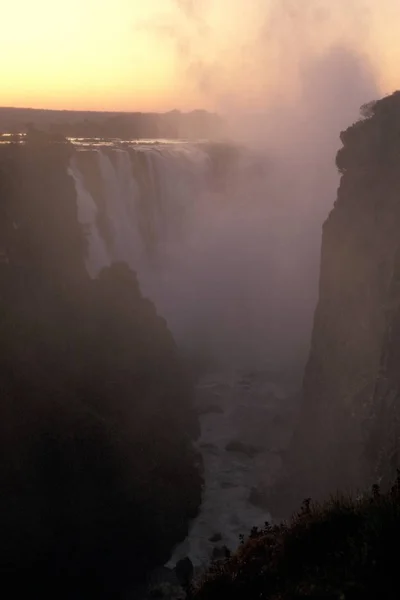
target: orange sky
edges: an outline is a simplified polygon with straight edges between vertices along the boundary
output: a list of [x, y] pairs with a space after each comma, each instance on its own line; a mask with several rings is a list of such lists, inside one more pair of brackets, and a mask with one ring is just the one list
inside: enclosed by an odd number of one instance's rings
[[383, 93], [400, 86], [400, 0], [268, 0], [67, 0], [13, 0], [1, 8], [0, 65], [0, 105], [51, 108], [107, 110], [158, 110], [204, 108], [219, 109], [232, 98], [261, 106], [268, 96], [280, 89], [289, 90], [293, 79], [282, 72], [291, 69], [293, 64], [323, 50], [330, 43], [343, 43], [367, 54], [372, 61]]

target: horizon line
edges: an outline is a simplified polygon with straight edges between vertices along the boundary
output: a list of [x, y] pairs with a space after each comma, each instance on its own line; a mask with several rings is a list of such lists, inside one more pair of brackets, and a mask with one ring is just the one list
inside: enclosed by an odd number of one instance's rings
[[172, 113], [189, 114], [197, 112], [201, 112], [211, 114], [219, 114], [214, 111], [199, 108], [186, 111], [183, 111], [179, 109], [175, 109], [163, 111], [148, 111], [134, 110], [130, 111], [118, 110], [78, 109], [42, 108], [9, 106], [0, 106], [0, 110], [11, 110], [22, 111], [26, 110], [31, 111], [63, 112], [78, 113], [84, 113], [123, 114], [159, 114], [163, 115]]

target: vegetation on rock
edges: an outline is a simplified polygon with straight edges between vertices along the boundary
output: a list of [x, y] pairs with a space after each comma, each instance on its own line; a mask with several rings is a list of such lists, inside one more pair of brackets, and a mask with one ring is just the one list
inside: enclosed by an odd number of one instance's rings
[[309, 500], [304, 501], [300, 511], [295, 514], [290, 521], [275, 525], [266, 524], [262, 530], [254, 528], [250, 536], [228, 560], [216, 562], [202, 579], [193, 586], [192, 595], [193, 600], [220, 600], [225, 597], [234, 600], [293, 600], [307, 598], [330, 600], [348, 599], [354, 600], [383, 598], [387, 600], [398, 598], [400, 594], [398, 575], [400, 560], [396, 549], [400, 532], [400, 476], [389, 492], [381, 493], [378, 485], [373, 487], [371, 492], [355, 498], [348, 496], [336, 496], [321, 504], [314, 504]]

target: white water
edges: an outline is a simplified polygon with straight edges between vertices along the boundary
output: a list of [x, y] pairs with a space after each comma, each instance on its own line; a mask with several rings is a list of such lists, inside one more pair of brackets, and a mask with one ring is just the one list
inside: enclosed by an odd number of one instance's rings
[[95, 275], [101, 268], [110, 264], [110, 260], [104, 243], [95, 225], [98, 210], [92, 197], [85, 187], [83, 174], [76, 168], [74, 160], [72, 160], [68, 172], [73, 177], [75, 184], [78, 202], [78, 218], [80, 223], [86, 228], [88, 244], [88, 254], [90, 258], [87, 262], [87, 267], [91, 275]]

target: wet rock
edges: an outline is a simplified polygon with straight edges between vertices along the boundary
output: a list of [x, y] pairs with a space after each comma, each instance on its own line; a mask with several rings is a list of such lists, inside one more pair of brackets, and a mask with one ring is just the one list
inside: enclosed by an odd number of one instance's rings
[[213, 443], [209, 442], [204, 442], [200, 444], [200, 446], [201, 450], [208, 451], [214, 454], [218, 454], [219, 450], [217, 446]]
[[223, 489], [228, 489], [235, 488], [237, 485], [234, 483], [230, 481], [221, 481], [220, 483], [220, 487]]
[[249, 502], [254, 506], [259, 507], [257, 508], [267, 509], [267, 499], [265, 491], [258, 486], [254, 486], [250, 489], [249, 498]]
[[251, 385], [252, 387], [252, 382], [248, 379], [246, 378], [244, 378], [238, 381], [238, 385], [242, 388], [246, 389], [250, 389]]
[[175, 570], [164, 566], [153, 570], [149, 574], [147, 579], [148, 587], [159, 585], [157, 584], [169, 583], [172, 585], [179, 585], [180, 583]]
[[225, 394], [231, 390], [231, 386], [227, 383], [220, 382], [216, 382], [208, 385], [208, 389], [212, 390], [214, 394], [219, 395]]
[[276, 426], [282, 426], [286, 424], [288, 420], [288, 419], [287, 415], [279, 414], [277, 414], [273, 416], [272, 423]]
[[193, 577], [194, 569], [193, 564], [189, 557], [185, 557], [185, 558], [178, 561], [176, 565], [174, 570], [177, 578], [181, 586], [185, 588], [188, 587]]
[[186, 600], [187, 595], [184, 589], [180, 586], [175, 586], [170, 583], [166, 582], [155, 585], [151, 587], [147, 590], [147, 594], [142, 600], [150, 600], [158, 598], [166, 600]]
[[213, 414], [211, 413], [218, 414], [223, 414], [224, 412], [223, 408], [220, 406], [216, 404], [210, 404], [206, 405], [197, 407], [197, 413], [199, 416], [207, 414]]
[[147, 579], [147, 585], [136, 589], [132, 597], [136, 600], [148, 600], [158, 598], [166, 600], [185, 600], [186, 594], [174, 569], [172, 569], [165, 567], [160, 567], [150, 572]]
[[212, 552], [212, 561], [214, 561], [223, 560], [228, 558], [231, 556], [231, 552], [227, 546], [225, 545], [224, 545], [220, 547], [215, 547]]
[[244, 454], [250, 458], [255, 456], [261, 452], [261, 449], [250, 444], [244, 443], [238, 440], [232, 440], [225, 446], [225, 450], [231, 452], [235, 452]]

